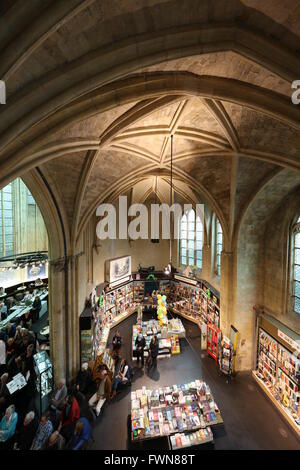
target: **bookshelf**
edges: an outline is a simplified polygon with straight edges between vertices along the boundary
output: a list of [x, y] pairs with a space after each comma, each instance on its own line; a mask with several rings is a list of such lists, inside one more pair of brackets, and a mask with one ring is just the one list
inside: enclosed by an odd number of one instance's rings
[[[156, 296], [145, 298], [145, 281], [134, 279], [118, 286], [114, 288], [104, 287], [102, 295], [98, 299], [94, 308], [92, 330], [85, 337], [85, 345], [86, 355], [91, 354], [93, 359], [105, 350], [110, 329], [126, 319], [136, 311], [138, 305], [150, 305], [155, 308], [156, 306]], [[194, 285], [189, 285], [188, 282], [180, 281], [173, 279], [161, 279], [157, 280], [158, 290], [161, 294], [167, 296], [168, 309], [181, 316], [195, 323], [201, 328], [201, 324], [211, 323], [218, 327], [220, 322], [220, 301], [217, 293], [212, 291], [203, 281], [193, 280]], [[89, 336], [91, 336], [93, 345], [89, 350], [87, 342]], [[173, 350], [178, 350], [174, 343]]]
[[259, 327], [258, 338], [257, 371], [253, 371], [253, 376], [259, 384], [276, 405], [285, 416], [300, 436], [300, 385], [299, 381], [300, 371], [300, 359], [299, 359], [262, 328]]

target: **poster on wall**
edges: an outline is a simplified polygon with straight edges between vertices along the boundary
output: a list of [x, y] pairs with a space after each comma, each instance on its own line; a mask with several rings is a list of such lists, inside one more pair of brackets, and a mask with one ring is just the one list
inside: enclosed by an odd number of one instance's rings
[[106, 270], [105, 268], [106, 276], [106, 282], [113, 283], [119, 281], [130, 276], [131, 274], [131, 256], [126, 256], [117, 258], [106, 261]]
[[44, 265], [40, 266], [28, 266], [27, 269], [27, 276], [28, 280], [32, 280], [40, 277], [45, 277], [46, 275], [46, 266]]

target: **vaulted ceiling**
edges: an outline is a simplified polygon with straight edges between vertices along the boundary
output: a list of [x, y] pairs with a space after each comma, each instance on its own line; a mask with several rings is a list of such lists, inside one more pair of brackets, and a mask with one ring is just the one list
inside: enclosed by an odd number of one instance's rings
[[291, 81], [300, 78], [299, 40], [300, 32], [300, 1], [217, 0], [211, 1], [147, 0], [84, 0], [22, 2], [22, 0], [3, 2], [0, 11], [0, 74], [7, 83], [7, 104], [0, 107], [0, 187], [19, 175], [24, 177], [36, 167], [59, 204], [67, 231], [74, 243], [102, 200], [112, 200], [132, 189], [133, 200], [144, 201], [159, 182], [158, 191], [161, 200], [166, 199], [170, 165], [170, 136], [173, 135], [174, 186], [177, 193], [189, 201], [201, 200], [210, 205], [220, 218], [228, 243], [233, 239], [244, 213], [255, 197], [275, 208], [286, 195], [300, 188], [300, 108], [291, 103]]

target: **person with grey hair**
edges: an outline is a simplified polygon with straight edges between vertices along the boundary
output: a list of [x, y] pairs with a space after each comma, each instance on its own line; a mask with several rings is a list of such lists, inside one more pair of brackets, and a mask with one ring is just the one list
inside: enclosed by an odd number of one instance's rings
[[10, 405], [6, 410], [4, 415], [0, 423], [0, 450], [9, 448], [10, 439], [12, 438], [15, 433], [18, 419], [18, 415], [15, 410], [15, 406], [14, 405]]
[[84, 362], [86, 363], [83, 363], [80, 370], [77, 375], [76, 380], [76, 390], [82, 393], [82, 394], [86, 394], [89, 390], [92, 382], [92, 377], [91, 372], [89, 368], [88, 362]]
[[26, 414], [23, 424], [20, 430], [16, 435], [16, 441], [14, 447], [15, 450], [30, 450], [34, 438], [36, 434], [39, 423], [34, 411], [30, 411], [30, 412]]
[[59, 381], [57, 386], [52, 395], [51, 406], [51, 408], [59, 411], [60, 412], [64, 406], [65, 402], [65, 399], [67, 395], [67, 391], [66, 382], [64, 378], [61, 378]]

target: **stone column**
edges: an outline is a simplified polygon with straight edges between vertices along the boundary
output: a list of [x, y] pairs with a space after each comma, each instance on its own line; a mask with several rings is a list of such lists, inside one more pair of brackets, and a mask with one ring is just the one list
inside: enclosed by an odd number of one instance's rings
[[78, 279], [79, 274], [76, 269], [77, 263], [75, 255], [66, 258], [62, 258], [50, 262], [49, 271], [49, 317], [50, 333], [51, 355], [54, 371], [55, 380], [64, 377], [69, 381], [74, 378], [80, 366], [80, 359], [79, 354], [80, 350], [79, 337], [79, 321], [77, 291]]
[[48, 268], [49, 288], [48, 306], [49, 310], [50, 343], [50, 354], [54, 371], [54, 379], [56, 383], [62, 377], [66, 377], [66, 354], [65, 331], [65, 283], [64, 260], [57, 260], [55, 261], [50, 261]]
[[231, 324], [234, 324], [234, 315], [235, 311], [234, 304], [234, 291], [236, 283], [234, 273], [234, 253], [230, 252], [222, 251], [221, 256], [221, 265], [220, 288], [220, 327], [224, 335], [228, 336], [230, 331]]
[[211, 247], [209, 244], [205, 243], [203, 244], [202, 253], [202, 269], [201, 278], [206, 280], [210, 279], [211, 275]]

